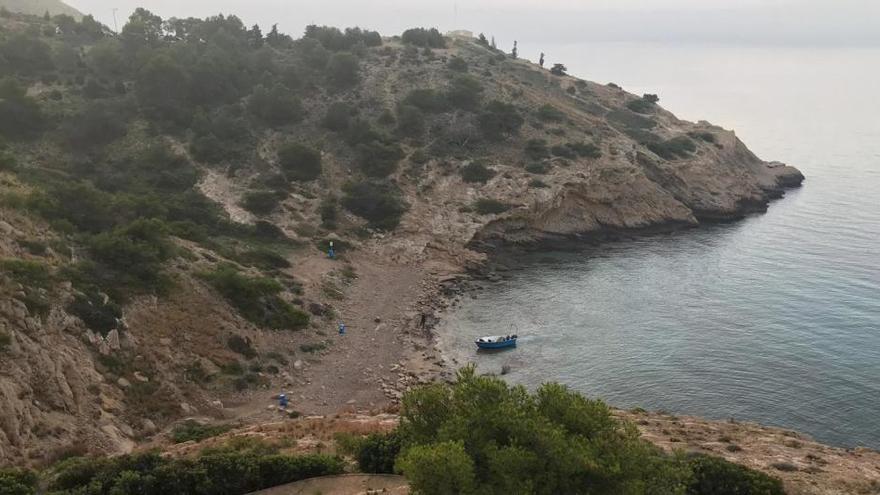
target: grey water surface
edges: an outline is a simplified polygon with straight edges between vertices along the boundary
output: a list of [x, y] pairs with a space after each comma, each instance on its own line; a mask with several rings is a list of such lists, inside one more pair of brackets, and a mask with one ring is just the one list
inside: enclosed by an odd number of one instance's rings
[[[438, 330], [442, 348], [460, 364], [475, 362], [481, 370], [498, 372], [503, 364], [511, 365], [510, 381], [531, 386], [554, 380], [620, 407], [639, 407], [720, 419], [731, 417], [794, 429], [835, 445], [880, 447], [880, 98], [877, 91], [880, 68], [879, 49], [745, 48], [681, 45], [589, 44], [547, 48], [568, 57], [570, 72], [588, 79], [615, 82], [636, 93], [660, 93], [661, 103], [684, 119], [705, 119], [733, 130], [762, 158], [784, 161], [800, 168], [808, 178], [803, 187], [771, 205], [769, 212], [737, 222], [607, 244], [577, 252], [530, 254], [506, 279], [462, 300]], [[514, 323], [521, 338], [518, 348], [504, 353], [476, 354], [472, 340], [479, 335], [508, 333]]]

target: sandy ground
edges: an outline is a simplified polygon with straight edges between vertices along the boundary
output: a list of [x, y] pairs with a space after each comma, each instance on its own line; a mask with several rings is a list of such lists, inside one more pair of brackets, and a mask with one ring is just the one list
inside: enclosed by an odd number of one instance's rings
[[[279, 417], [275, 397], [282, 390], [291, 400], [289, 409], [305, 414], [332, 414], [340, 412], [375, 412], [394, 407], [403, 390], [412, 385], [426, 382], [443, 371], [439, 355], [430, 345], [430, 335], [420, 328], [421, 307], [429, 286], [425, 273], [420, 267], [389, 263], [362, 251], [332, 261], [316, 251], [306, 256], [296, 256], [291, 270], [303, 284], [306, 294], [334, 293], [334, 317], [320, 319], [313, 341], [324, 342], [327, 349], [311, 354], [300, 353], [291, 375], [275, 380], [270, 389], [254, 392], [227, 406], [232, 417], [247, 423]], [[350, 267], [355, 271], [354, 279], [339, 276]], [[346, 324], [345, 336], [338, 333], [338, 322]]]
[[358, 495], [377, 494], [400, 495], [409, 493], [409, 485], [403, 476], [387, 475], [346, 474], [342, 475], [314, 478], [301, 481], [252, 493], [251, 495], [312, 495], [316, 494], [329, 495]]

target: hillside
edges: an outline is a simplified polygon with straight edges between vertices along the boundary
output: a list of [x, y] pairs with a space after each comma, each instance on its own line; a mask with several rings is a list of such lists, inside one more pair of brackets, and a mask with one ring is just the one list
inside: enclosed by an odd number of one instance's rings
[[[296, 410], [308, 414], [395, 409], [406, 389], [450, 376], [450, 366], [434, 348], [430, 328], [441, 317], [450, 289], [506, 246], [569, 245], [623, 232], [690, 227], [760, 211], [804, 178], [795, 168], [759, 159], [731, 132], [712, 125], [682, 121], [661, 107], [655, 95], [634, 96], [613, 84], [595, 84], [509, 57], [479, 39], [442, 37], [436, 30], [415, 29], [389, 39], [367, 30], [310, 27], [301, 39], [245, 27], [235, 16], [166, 21], [139, 9], [116, 38], [88, 17], [77, 23], [16, 14], [0, 21], [0, 62], [11, 76], [0, 83], [0, 351], [0, 461], [37, 467], [77, 454], [126, 453], [187, 417], [257, 424], [282, 417], [270, 404], [279, 390], [288, 393]], [[340, 321], [349, 327], [345, 336], [336, 331]], [[336, 256], [325, 254], [333, 241]]]
[[76, 9], [59, 0], [0, 0], [0, 8], [4, 8], [11, 12], [33, 15], [43, 15], [47, 12], [53, 16], [63, 14], [71, 16], [77, 19], [83, 18], [83, 14]]

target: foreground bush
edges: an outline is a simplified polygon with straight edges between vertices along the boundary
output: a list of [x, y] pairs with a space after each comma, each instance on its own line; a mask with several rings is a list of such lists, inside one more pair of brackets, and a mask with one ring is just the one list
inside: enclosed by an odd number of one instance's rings
[[783, 495], [784, 491], [781, 481], [765, 474], [727, 461], [721, 458], [699, 455], [688, 462], [693, 473], [693, 478], [687, 489], [687, 495], [737, 495], [741, 494], [758, 495]]
[[258, 490], [308, 478], [342, 473], [343, 465], [339, 458], [323, 455], [290, 456], [278, 454], [269, 448], [254, 448], [246, 450], [223, 449], [207, 451], [197, 459], [178, 459], [164, 458], [154, 453], [130, 455], [104, 459], [76, 458], [63, 462], [56, 468], [57, 474], [49, 488], [51, 493], [61, 495], [115, 495], [119, 494], [160, 495], [174, 494], [187, 495], [240, 495]]
[[36, 493], [38, 479], [36, 475], [28, 471], [24, 471], [12, 469], [0, 469], [0, 495], [31, 495]]
[[521, 386], [510, 386], [498, 378], [477, 375], [473, 366], [459, 371], [456, 381], [451, 384], [437, 383], [407, 392], [403, 398], [400, 425], [401, 450], [395, 465], [411, 482], [414, 493], [426, 495], [464, 494], [535, 494], [766, 495], [782, 495], [780, 480], [718, 458], [699, 456], [668, 455], [639, 438], [639, 432], [632, 424], [616, 419], [602, 401], [588, 399], [557, 384], [545, 384], [532, 394]]

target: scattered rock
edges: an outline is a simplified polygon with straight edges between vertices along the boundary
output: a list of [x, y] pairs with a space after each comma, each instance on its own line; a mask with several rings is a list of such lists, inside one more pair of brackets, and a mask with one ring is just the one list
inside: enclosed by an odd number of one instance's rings
[[300, 360], [296, 360], [293, 364], [294, 369], [299, 370], [301, 370], [303, 367], [303, 362]]
[[118, 385], [123, 388], [127, 388], [131, 387], [131, 383], [126, 379], [124, 377], [120, 377], [117, 381]]

